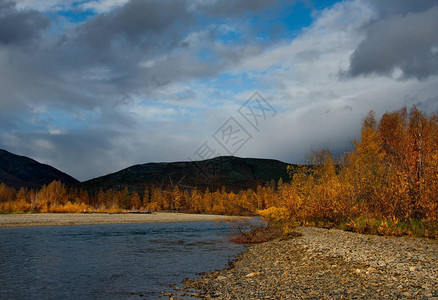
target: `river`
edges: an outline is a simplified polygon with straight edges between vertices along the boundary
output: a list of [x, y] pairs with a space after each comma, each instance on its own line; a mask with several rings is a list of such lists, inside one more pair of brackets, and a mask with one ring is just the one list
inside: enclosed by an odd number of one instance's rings
[[159, 299], [161, 291], [170, 291], [169, 284], [177, 284], [186, 277], [194, 277], [197, 273], [211, 271], [224, 268], [233, 257], [242, 250], [242, 246], [228, 242], [230, 228], [228, 224], [212, 222], [186, 222], [182, 223], [165, 223], [98, 225], [4, 228], [0, 229], [0, 299]]

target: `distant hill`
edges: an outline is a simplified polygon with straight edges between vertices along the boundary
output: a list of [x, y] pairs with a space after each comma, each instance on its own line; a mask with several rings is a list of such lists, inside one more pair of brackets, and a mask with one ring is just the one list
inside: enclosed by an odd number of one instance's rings
[[224, 156], [196, 162], [194, 161], [165, 163], [151, 163], [135, 165], [114, 173], [83, 182], [81, 186], [90, 191], [96, 191], [101, 187], [105, 189], [110, 188], [122, 189], [126, 186], [139, 191], [146, 187], [155, 186], [161, 187], [165, 189], [171, 188], [176, 185], [183, 189], [185, 188], [189, 189], [195, 187], [202, 189], [208, 188], [212, 191], [224, 187], [228, 190], [238, 191], [242, 189], [255, 188], [260, 184], [266, 184], [273, 181], [277, 183], [279, 179], [288, 180], [288, 174], [286, 169], [288, 164], [277, 160], [267, 159], [243, 158], [228, 156]]
[[53, 181], [54, 180], [59, 180], [66, 184], [74, 184], [79, 183], [79, 181], [51, 166], [44, 164], [42, 164], [28, 157], [16, 155], [5, 150], [0, 149], [0, 183], [4, 183], [9, 186], [17, 188], [24, 186], [24, 187], [35, 188], [40, 187]]
[[290, 180], [286, 169], [289, 164], [276, 160], [268, 159], [242, 158], [230, 156], [217, 157], [209, 160], [163, 163], [149, 163], [132, 166], [117, 172], [96, 178], [81, 183], [74, 178], [49, 165], [42, 164], [28, 157], [16, 155], [0, 148], [0, 182], [16, 188], [23, 187], [38, 188], [55, 180], [59, 180], [64, 183], [82, 188], [92, 192], [97, 191], [101, 188], [106, 189], [110, 188], [121, 189], [125, 187], [140, 191], [147, 187], [160, 187], [164, 189], [170, 189], [177, 185], [182, 189], [191, 189], [195, 187], [202, 190], [208, 187], [212, 191], [224, 187], [229, 191], [237, 191], [250, 188], [254, 189], [258, 186], [276, 182], [281, 178], [285, 181]]

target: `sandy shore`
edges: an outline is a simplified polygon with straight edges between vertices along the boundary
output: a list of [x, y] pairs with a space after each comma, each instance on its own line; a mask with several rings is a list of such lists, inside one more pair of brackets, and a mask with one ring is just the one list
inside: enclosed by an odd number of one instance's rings
[[0, 214], [0, 227], [17, 227], [40, 226], [84, 225], [115, 224], [148, 223], [184, 222], [205, 221], [218, 221], [230, 219], [237, 219], [241, 217], [217, 215], [197, 214], [173, 213], [132, 214], [120, 214], [90, 213], [86, 214], [74, 213], [59, 214], [49, 213], [39, 213], [35, 214]]

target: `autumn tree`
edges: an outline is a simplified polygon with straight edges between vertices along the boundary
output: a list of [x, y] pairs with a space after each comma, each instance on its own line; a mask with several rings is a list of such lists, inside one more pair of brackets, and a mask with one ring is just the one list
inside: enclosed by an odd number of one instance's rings
[[130, 198], [130, 208], [133, 209], [140, 209], [141, 203], [141, 199], [139, 195], [136, 191], [135, 191], [131, 193]]
[[149, 204], [151, 200], [150, 199], [150, 192], [148, 187], [146, 187], [143, 193], [142, 201], [141, 203], [141, 207], [144, 208]]
[[383, 211], [379, 201], [381, 194], [382, 188], [385, 182], [386, 171], [384, 159], [385, 155], [381, 141], [376, 130], [377, 125], [375, 118], [375, 114], [372, 110], [364, 120], [361, 132], [361, 137], [360, 141], [354, 141], [355, 147], [355, 151], [347, 155], [346, 161], [348, 165], [347, 172], [345, 178], [350, 181], [353, 189], [352, 195], [354, 204], [358, 206], [360, 210], [365, 211], [371, 208], [373, 214]]
[[105, 192], [104, 192], [102, 188], [101, 187], [95, 197], [95, 208], [101, 207], [102, 208], [103, 208], [106, 202]]
[[48, 186], [43, 186], [38, 193], [37, 198], [37, 205], [38, 209], [44, 212], [50, 211], [52, 207], [56, 208], [59, 205], [64, 205], [67, 201], [67, 192], [64, 185], [59, 181], [56, 180], [51, 182]]
[[8, 187], [6, 184], [2, 183], [0, 185], [0, 202], [4, 202], [13, 201], [15, 197], [16, 192], [15, 189]]

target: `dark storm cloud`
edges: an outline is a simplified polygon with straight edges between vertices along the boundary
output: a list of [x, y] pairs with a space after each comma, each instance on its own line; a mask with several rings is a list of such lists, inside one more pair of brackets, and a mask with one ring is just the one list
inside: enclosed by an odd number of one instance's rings
[[378, 15], [381, 18], [389, 17], [395, 15], [404, 15], [410, 13], [415, 13], [422, 12], [434, 6], [438, 5], [437, 0], [368, 0], [374, 9], [375, 8]]
[[36, 11], [20, 11], [16, 10], [15, 5], [12, 1], [6, 0], [0, 0], [0, 45], [20, 44], [25, 43], [38, 37], [40, 31], [48, 27], [50, 23], [49, 19], [44, 15]]
[[194, 4], [190, 1], [183, 0], [165, 1], [148, 1], [132, 0], [122, 7], [118, 8], [107, 14], [97, 16], [84, 24], [77, 29], [74, 42], [102, 51], [107, 51], [113, 47], [119, 47], [123, 45], [134, 46], [134, 52], [139, 49], [143, 55], [161, 53], [170, 49], [188, 46], [187, 42], [182, 42], [192, 30], [211, 30], [210, 35], [204, 36], [211, 39], [215, 38], [214, 26], [208, 29], [204, 21], [200, 20], [199, 16], [212, 15], [228, 18], [236, 18], [250, 12], [259, 12], [266, 8], [276, 6], [278, 1], [247, 0], [202, 2]]
[[[187, 0], [163, 1], [148, 1], [132, 0], [123, 6], [117, 8], [106, 14], [99, 15], [87, 21], [65, 34], [55, 48], [49, 50], [45, 60], [49, 66], [61, 72], [68, 70], [71, 75], [77, 73], [76, 79], [93, 68], [106, 70], [106, 76], [95, 80], [91, 86], [107, 85], [112, 87], [111, 92], [122, 94], [140, 89], [145, 90], [156, 88], [179, 80], [202, 76], [213, 76], [227, 65], [222, 62], [234, 63], [247, 54], [245, 48], [257, 43], [254, 39], [243, 42], [238, 46], [228, 50], [215, 51], [214, 46], [217, 36], [218, 24], [203, 20], [207, 10], [218, 14], [227, 13], [227, 17], [236, 18], [240, 15], [250, 11], [259, 11], [264, 7], [276, 5], [265, 1], [251, 1], [215, 2], [210, 2], [199, 7]], [[211, 52], [215, 59], [207, 61], [198, 58], [195, 53], [199, 50]], [[201, 39], [193, 41], [189, 38], [191, 33], [205, 32]], [[153, 66], [145, 68], [143, 63], [153, 61]], [[228, 59], [232, 56], [236, 58], [232, 62]], [[194, 49], [201, 46], [205, 49]], [[105, 94], [103, 98], [109, 98]]]
[[[244, 43], [231, 49], [214, 50], [218, 25], [214, 21], [200, 20], [199, 16], [205, 13], [192, 5], [192, 1], [181, 0], [169, 1], [147, 1], [133, 0], [107, 13], [92, 17], [79, 25], [71, 24], [60, 34], [40, 34], [38, 47], [29, 47], [44, 27], [49, 26], [47, 17], [42, 13], [26, 10], [17, 10], [11, 1], [0, 0], [0, 91], [0, 107], [2, 111], [30, 113], [44, 106], [54, 106], [60, 109], [73, 108], [91, 110], [101, 106], [109, 106], [124, 94], [146, 94], [165, 85], [181, 80], [189, 80], [193, 78], [213, 76], [228, 65], [236, 63], [249, 52], [245, 49], [256, 49]], [[238, 14], [253, 10], [259, 10], [267, 5], [257, 1], [249, 3], [243, 1], [229, 2], [226, 6], [220, 1], [203, 5], [203, 9], [209, 8], [223, 12], [234, 11], [233, 16], [237, 18]], [[195, 55], [197, 50], [212, 52], [217, 58], [212, 60], [203, 60]], [[203, 31], [210, 32], [197, 41], [189, 38], [192, 33], [198, 33]], [[21, 47], [1, 47], [6, 44], [20, 43]], [[143, 67], [146, 62], [151, 62], [151, 66]], [[244, 10], [244, 5], [248, 5], [248, 9]], [[257, 44], [255, 40], [249, 43]]]
[[438, 73], [438, 1], [397, 1], [371, 1], [378, 10], [376, 19], [365, 27], [366, 37], [358, 46], [350, 58], [350, 69], [345, 73], [353, 77], [361, 75], [368, 75], [375, 74], [391, 76], [395, 70], [402, 70], [401, 78], [411, 78], [424, 79]]
[[86, 23], [78, 29], [79, 38], [78, 42], [83, 42], [89, 46], [100, 50], [110, 48], [115, 42], [120, 43], [125, 43], [146, 49], [150, 49], [163, 50], [167, 48], [174, 47], [181, 38], [185, 34], [190, 30], [190, 26], [194, 21], [194, 15], [187, 10], [187, 2], [183, 0], [167, 1], [144, 1], [132, 0], [122, 7], [117, 9], [110, 13], [98, 16]]
[[[76, 26], [72, 24], [59, 36], [41, 35], [39, 47], [30, 52], [24, 47], [2, 53], [9, 58], [4, 60], [0, 51], [0, 87], [3, 92], [1, 108], [6, 110], [7, 106], [29, 109], [40, 104], [47, 104], [60, 106], [71, 105], [93, 110], [97, 105], [106, 105], [122, 95], [129, 93], [144, 93], [179, 80], [194, 78], [213, 76], [228, 65], [233, 64], [258, 47], [250, 46], [258, 44], [256, 40], [251, 40], [229, 49], [214, 50], [218, 25], [215, 21], [199, 18], [208, 11], [231, 14], [235, 18], [249, 11], [260, 11], [276, 2], [242, 0], [230, 2], [217, 1], [202, 5], [202, 8], [194, 6], [192, 1], [181, 0], [169, 1], [151, 1], [131, 0], [124, 5], [104, 14], [93, 17]], [[42, 21], [47, 19], [43, 14], [33, 11], [17, 11], [10, 1], [0, 0], [0, 25], [4, 18], [18, 32], [0, 27], [0, 50], [2, 43], [20, 42], [25, 46], [27, 41], [37, 36], [41, 29], [49, 24]], [[197, 50], [210, 52], [216, 58], [207, 61], [196, 56]], [[190, 34], [203, 31], [208, 32], [198, 41], [189, 40]], [[152, 66], [144, 67], [144, 62], [152, 62]], [[200, 44], [204, 49], [196, 49]], [[26, 89], [19, 88], [26, 85]]]
[[[191, 20], [184, 1], [130, 1], [125, 6], [115, 9], [107, 14], [97, 16], [71, 29], [65, 30], [61, 36], [41, 36], [39, 46], [29, 51], [29, 41], [38, 35], [44, 20], [44, 15], [33, 11], [19, 11], [9, 2], [0, 0], [0, 51], [0, 86], [0, 108], [4, 111], [32, 111], [40, 106], [53, 106], [63, 109], [70, 107], [89, 109], [110, 105], [121, 95], [155, 87], [154, 81], [144, 82], [145, 78], [157, 77], [152, 74], [144, 75], [154, 70], [145, 70], [138, 65], [142, 60], [165, 54], [172, 50], [190, 30], [189, 25]], [[1, 48], [1, 43], [21, 43], [21, 48]], [[168, 75], [167, 83], [174, 79]], [[163, 78], [157, 78], [159, 82], [163, 82]], [[164, 74], [171, 74], [168, 69]], [[2, 55], [6, 58], [2, 61]]]

